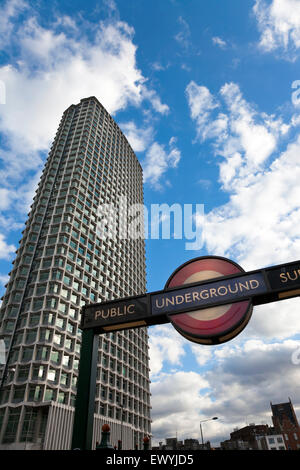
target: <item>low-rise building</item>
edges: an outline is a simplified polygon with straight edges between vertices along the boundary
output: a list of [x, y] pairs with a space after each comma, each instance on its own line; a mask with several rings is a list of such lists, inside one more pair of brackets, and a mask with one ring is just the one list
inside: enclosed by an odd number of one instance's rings
[[286, 450], [286, 448], [283, 435], [281, 434], [271, 434], [273, 435], [261, 436], [257, 436], [257, 446], [258, 450]]

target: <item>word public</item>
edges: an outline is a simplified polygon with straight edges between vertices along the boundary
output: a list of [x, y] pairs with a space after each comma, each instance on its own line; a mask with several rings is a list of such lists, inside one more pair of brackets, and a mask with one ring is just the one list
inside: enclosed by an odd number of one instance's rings
[[96, 310], [94, 316], [95, 320], [99, 319], [100, 318], [106, 319], [111, 318], [122, 316], [135, 313], [135, 305], [133, 304], [126, 305], [126, 304], [121, 307], [113, 307], [106, 309]]

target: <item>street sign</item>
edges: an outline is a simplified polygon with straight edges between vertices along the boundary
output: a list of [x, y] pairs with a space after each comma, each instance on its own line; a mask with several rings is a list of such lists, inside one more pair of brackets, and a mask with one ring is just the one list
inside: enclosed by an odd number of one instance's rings
[[99, 334], [116, 330], [167, 323], [171, 322], [178, 331], [190, 340], [207, 344], [214, 344], [230, 340], [239, 332], [244, 328], [250, 319], [253, 306], [300, 295], [300, 261], [293, 262], [249, 272], [245, 272], [241, 267], [232, 261], [221, 257], [210, 256], [193, 259], [179, 267], [170, 277], [163, 290], [117, 300], [84, 306], [82, 312], [82, 321], [81, 326], [83, 330], [92, 328]]
[[[204, 344], [219, 344], [229, 340], [241, 332], [248, 322], [252, 313], [252, 303], [248, 296], [266, 292], [266, 286], [262, 273], [248, 274], [237, 264], [229, 260], [218, 257], [206, 257], [189, 261], [178, 268], [171, 276], [166, 284], [165, 288], [188, 284], [192, 281], [201, 281], [219, 278], [221, 279], [205, 285], [188, 288], [187, 301], [192, 296], [195, 306], [204, 306], [203, 299], [208, 308], [196, 309], [177, 315], [170, 316], [170, 321], [177, 331], [187, 339], [194, 342]], [[234, 277], [224, 280], [224, 276], [234, 275]]]
[[221, 257], [210, 256], [196, 258], [180, 266], [170, 277], [163, 290], [117, 300], [84, 306], [82, 312], [81, 329], [83, 330], [72, 442], [72, 448], [91, 449], [92, 442], [98, 354], [98, 346], [99, 334], [131, 328], [161, 324], [171, 322], [178, 332], [190, 341], [203, 344], [219, 344], [232, 339], [244, 329], [251, 317], [253, 306], [300, 295], [300, 260], [280, 265], [249, 272], [245, 272], [241, 267], [232, 261]]

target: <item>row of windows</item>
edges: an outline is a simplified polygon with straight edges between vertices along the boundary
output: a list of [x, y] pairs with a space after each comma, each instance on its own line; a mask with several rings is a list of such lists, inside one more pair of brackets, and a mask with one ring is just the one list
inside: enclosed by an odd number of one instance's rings
[[9, 359], [9, 364], [12, 364], [16, 362], [20, 362], [24, 363], [36, 360], [37, 361], [48, 361], [52, 362], [57, 366], [61, 365], [67, 368], [72, 368], [77, 371], [79, 362], [79, 356], [75, 356], [71, 353], [68, 354], [66, 351], [57, 350], [53, 347], [36, 344], [35, 346], [30, 347], [26, 347], [22, 346], [18, 348], [17, 347], [12, 350]]
[[[94, 153], [95, 159], [95, 163], [105, 159], [111, 160], [111, 164], [115, 166], [121, 165], [122, 172], [124, 175], [127, 171], [128, 174], [135, 173], [141, 175], [141, 167], [134, 153], [127, 143], [119, 143], [117, 138], [113, 137], [111, 141], [105, 133], [101, 133], [101, 123], [97, 128], [96, 133], [88, 130], [89, 125], [85, 125], [85, 128], [74, 134], [74, 127], [73, 125], [58, 137], [57, 137], [49, 155], [51, 157], [59, 152], [65, 157], [66, 155], [73, 156], [77, 148], [81, 147], [88, 151], [87, 156], [91, 158]], [[53, 165], [53, 159], [50, 158], [47, 162], [46, 169], [50, 168], [50, 161]], [[118, 160], [123, 155], [124, 160]], [[51, 165], [51, 168], [58, 168]]]
[[[102, 399], [106, 399], [108, 389], [112, 394], [112, 400], [119, 400], [120, 396], [120, 391], [123, 390], [123, 399], [126, 400], [126, 397], [133, 396], [137, 400], [141, 401], [148, 405], [150, 404], [150, 394], [148, 388], [137, 382], [134, 383], [129, 380], [120, 377], [112, 373], [109, 374], [109, 379], [102, 379], [102, 381], [97, 384], [97, 390], [96, 397]], [[102, 369], [98, 369], [98, 372], [100, 372], [102, 378], [106, 374], [108, 378], [108, 373]]]
[[[126, 365], [129, 363], [128, 358], [124, 359], [124, 363], [116, 362], [114, 365], [113, 362], [107, 358], [103, 357], [101, 362], [99, 361], [102, 367], [108, 370], [102, 369], [101, 375], [101, 379], [112, 384], [118, 383], [118, 379], [120, 382], [120, 377], [118, 377], [112, 372], [115, 371], [122, 376], [131, 380], [146, 388], [148, 384], [148, 368], [145, 366], [143, 366], [139, 363], [137, 363], [135, 368], [132, 364], [130, 366]], [[110, 374], [107, 372], [111, 371]]]
[[30, 385], [28, 386], [15, 387], [10, 390], [3, 390], [1, 398], [1, 404], [9, 402], [16, 403], [20, 403], [24, 401], [31, 402], [40, 402], [55, 401], [59, 403], [66, 404], [75, 405], [75, 393], [72, 393], [58, 389], [52, 388], [51, 386], [43, 385]]
[[[62, 386], [66, 388], [72, 388], [76, 389], [77, 381], [77, 375], [59, 369], [55, 369], [53, 366], [49, 365], [42, 364], [24, 365], [19, 364], [16, 372], [12, 371], [8, 372], [7, 383], [8, 383], [14, 380], [21, 383], [32, 381], [47, 381], [53, 384]], [[68, 369], [67, 359], [66, 361], [66, 366]], [[15, 387], [15, 390], [18, 390], [18, 387]]]
[[130, 341], [134, 341], [136, 344], [140, 341], [148, 342], [148, 333], [147, 328], [140, 328], [137, 334], [137, 331], [133, 329], [125, 330], [121, 332], [113, 332], [109, 333], [103, 337], [103, 336], [99, 339], [103, 338], [104, 343], [105, 342], [109, 341], [119, 344], [117, 345], [122, 345], [123, 341], [124, 338], [128, 338]]
[[[70, 113], [65, 122], [63, 122], [57, 136], [66, 136], [67, 134], [64, 128], [64, 124], [68, 125], [72, 124], [71, 129], [73, 130], [77, 123], [79, 127], [84, 125], [83, 123], [91, 124], [92, 128], [91, 133], [93, 135], [97, 135], [102, 137], [102, 135], [99, 131], [99, 126], [100, 124], [102, 132], [107, 136], [108, 140], [111, 135], [111, 131], [113, 131], [112, 140], [114, 140], [114, 136], [116, 141], [124, 142], [128, 145], [126, 137], [122, 133], [115, 122], [112, 120], [108, 114], [102, 112], [102, 116], [95, 110], [94, 114], [96, 119], [92, 120], [93, 119], [92, 112], [92, 107], [88, 115], [85, 110], [78, 108], [75, 113], [76, 114]], [[108, 121], [113, 125], [109, 127], [109, 126]], [[94, 133], [93, 128], [95, 131]]]
[[[122, 344], [117, 345], [110, 343], [110, 344], [102, 339], [102, 344], [100, 341], [100, 346], [102, 351], [99, 357], [99, 361], [103, 361], [103, 365], [106, 366], [109, 356], [118, 357], [120, 358], [122, 355], [122, 351], [124, 348], [123, 354], [123, 358], [127, 358], [127, 354], [133, 356], [133, 361], [137, 361], [139, 360], [144, 363], [148, 357], [146, 353], [147, 347], [147, 343], [138, 342], [138, 340], [134, 341], [128, 341], [125, 337]], [[146, 354], [146, 357], [143, 355]]]
[[126, 423], [133, 425], [137, 428], [139, 428], [149, 432], [150, 430], [150, 419], [141, 417], [137, 414], [125, 411], [124, 410], [122, 414], [121, 408], [113, 406], [112, 405], [99, 402], [96, 405], [96, 413], [106, 417], [121, 420]]
[[[15, 345], [26, 344], [24, 345], [31, 344], [37, 342], [46, 342], [50, 343], [53, 341], [54, 344], [62, 348], [63, 347], [71, 351], [75, 351], [75, 340], [73, 337], [76, 336], [76, 324], [71, 323], [70, 321], [66, 322], [66, 320], [57, 316], [55, 324], [56, 329], [42, 328], [33, 328], [27, 329], [23, 331], [18, 331], [15, 336], [13, 344]], [[76, 352], [80, 353], [80, 348], [78, 344], [78, 348], [76, 348]], [[67, 336], [66, 336], [61, 333], [62, 331], [66, 333], [72, 337]], [[55, 330], [59, 328], [59, 332]]]
[[[45, 413], [45, 407], [42, 413], [40, 413], [40, 419], [37, 419], [40, 411], [36, 408], [25, 408], [25, 412], [23, 417], [23, 421], [21, 431], [19, 438], [20, 442], [32, 442], [36, 438], [42, 440], [45, 434], [46, 427], [47, 421], [47, 413]], [[7, 443], [14, 442], [16, 438], [19, 423], [21, 414], [21, 407], [8, 409], [8, 418], [2, 442]], [[0, 409], [0, 428], [1, 430], [5, 411], [5, 409]]]
[[[104, 386], [97, 386], [96, 392], [96, 396], [99, 396], [101, 402], [109, 402], [117, 405], [121, 405], [121, 397], [120, 393], [115, 390], [109, 388]], [[150, 410], [149, 406], [144, 405], [141, 401], [128, 396], [126, 401], [122, 401], [122, 405], [124, 408], [133, 409], [141, 415], [146, 416], [150, 416]]]

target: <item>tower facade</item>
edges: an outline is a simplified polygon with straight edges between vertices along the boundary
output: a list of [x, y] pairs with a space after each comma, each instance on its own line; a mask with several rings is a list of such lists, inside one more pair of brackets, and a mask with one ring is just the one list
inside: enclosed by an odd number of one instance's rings
[[[81, 100], [79, 104], [70, 106], [64, 113], [42, 174], [26, 224], [0, 310], [1, 340], [5, 347], [5, 361], [1, 366], [0, 449], [70, 449], [81, 341], [80, 318], [81, 307], [86, 303], [94, 303], [146, 292], [145, 269], [145, 251], [143, 237], [135, 239], [116, 233], [114, 237], [99, 235], [97, 228], [98, 206], [106, 204], [117, 206], [125, 201], [126, 205], [143, 204], [142, 169], [126, 138], [109, 114], [94, 96]], [[122, 440], [124, 449], [142, 448], [143, 437], [151, 432], [149, 377], [148, 335], [146, 327], [107, 334], [100, 337], [98, 361], [97, 386], [94, 420], [94, 445], [100, 440], [101, 426], [105, 423], [110, 424], [112, 445]], [[118, 207], [123, 213], [123, 221], [125, 207]]]
[[284, 438], [285, 444], [287, 450], [300, 450], [300, 429], [299, 425], [294, 409], [293, 405], [289, 397], [289, 401], [284, 403], [274, 404], [270, 403], [272, 412], [272, 418], [273, 424], [275, 429], [282, 434]]

